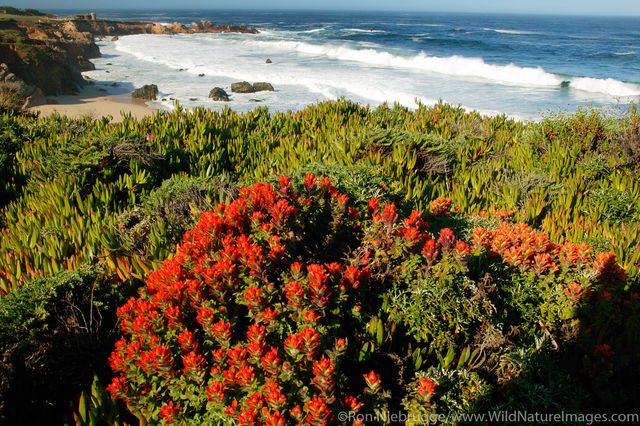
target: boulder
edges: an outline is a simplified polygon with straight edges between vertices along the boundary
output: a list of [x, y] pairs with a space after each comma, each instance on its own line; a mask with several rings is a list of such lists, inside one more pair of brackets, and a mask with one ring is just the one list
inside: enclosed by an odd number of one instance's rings
[[151, 25], [150, 32], [153, 34], [165, 34], [168, 32], [167, 28], [163, 25], [159, 23], [154, 23]]
[[249, 83], [245, 81], [241, 82], [233, 83], [231, 85], [231, 91], [237, 93], [253, 93], [256, 91], [254, 87]]
[[158, 87], [154, 83], [150, 85], [145, 85], [142, 87], [137, 89], [132, 92], [131, 96], [136, 99], [151, 100], [155, 100], [158, 95]]
[[264, 91], [274, 91], [273, 87], [270, 83], [266, 82], [257, 82], [253, 84], [253, 87], [255, 92]]
[[209, 98], [213, 99], [215, 101], [223, 101], [227, 102], [230, 100], [228, 95], [225, 90], [219, 87], [215, 87], [215, 88], [211, 90], [209, 94]]
[[31, 94], [27, 96], [24, 104], [23, 105], [23, 109], [45, 104], [47, 101], [45, 96], [41, 89], [37, 87], [35, 87]]
[[1, 63], [0, 66], [0, 80], [4, 80], [6, 75], [10, 72], [7, 65], [5, 63]]
[[117, 36], [113, 36], [115, 37], [112, 37], [111, 41], [118, 41], [119, 39], [119, 37]]
[[272, 62], [272, 61], [269, 57], [266, 61], [267, 64], [271, 64]]
[[206, 20], [201, 20], [198, 25], [198, 27], [202, 30], [207, 30], [213, 28], [213, 24], [210, 21]]
[[169, 32], [178, 33], [183, 33], [187, 31], [187, 30], [186, 26], [177, 21], [176, 21], [166, 27]]

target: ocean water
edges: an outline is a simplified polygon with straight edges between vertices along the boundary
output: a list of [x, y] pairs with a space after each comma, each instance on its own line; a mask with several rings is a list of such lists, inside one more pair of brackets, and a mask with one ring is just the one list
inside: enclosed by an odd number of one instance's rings
[[[254, 26], [260, 34], [140, 35], [121, 37], [116, 41], [106, 38], [98, 42], [103, 57], [94, 60], [97, 70], [85, 73], [109, 90], [129, 88], [151, 83], [158, 84], [162, 100], [152, 106], [171, 109], [175, 100], [185, 107], [203, 106], [216, 110], [229, 106], [234, 110], [245, 111], [264, 105], [273, 111], [295, 110], [319, 101], [344, 97], [372, 106], [395, 102], [414, 108], [417, 102], [432, 104], [440, 100], [487, 114], [505, 113], [516, 118], [535, 119], [549, 111], [574, 110], [583, 105], [595, 105], [615, 110], [640, 100], [640, 18], [422, 13], [273, 11], [204, 11], [98, 11], [99, 18], [121, 20], [143, 20], [167, 23], [177, 21], [187, 24], [204, 18], [218, 24], [230, 23]], [[244, 80], [251, 82], [266, 81], [273, 84], [277, 91], [249, 94], [231, 94], [230, 83]], [[208, 99], [208, 92], [215, 86], [223, 87], [232, 96], [229, 104]]]

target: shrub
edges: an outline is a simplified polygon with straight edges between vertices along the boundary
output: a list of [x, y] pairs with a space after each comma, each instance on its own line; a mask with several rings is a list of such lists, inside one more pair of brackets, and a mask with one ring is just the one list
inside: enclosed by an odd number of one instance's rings
[[348, 286], [357, 286], [367, 279], [367, 270], [342, 265], [336, 262], [357, 230], [355, 212], [347, 209], [345, 197], [339, 195], [328, 179], [319, 181], [308, 174], [303, 195], [298, 196], [292, 191], [290, 179], [282, 178], [277, 193], [271, 185], [258, 184], [240, 190], [240, 197], [228, 205], [219, 205], [215, 212], [204, 213], [194, 231], [187, 233], [177, 255], [151, 276], [139, 299], [132, 299], [118, 311], [125, 336], [119, 342], [110, 362], [119, 374], [109, 388], [113, 394], [127, 401], [132, 411], [148, 418], [168, 421], [183, 419], [199, 422], [215, 422], [231, 416], [244, 423], [258, 417], [275, 421], [284, 416], [326, 422], [339, 406], [346, 410], [344, 391], [336, 386], [341, 361], [347, 349], [345, 322], [348, 318]]
[[[383, 171], [380, 167], [362, 164], [344, 165], [333, 163], [310, 163], [295, 169], [290, 175], [294, 191], [300, 191], [304, 186], [304, 181], [307, 174], [329, 178], [339, 192], [349, 197], [351, 205], [359, 208], [366, 207], [368, 202], [372, 198], [376, 198], [385, 203], [391, 203], [402, 204], [404, 196], [401, 189], [401, 184], [397, 180], [385, 178]], [[276, 184], [279, 178], [273, 176], [265, 182]]]
[[25, 103], [25, 98], [21, 91], [21, 87], [20, 83], [16, 82], [8, 82], [2, 81], [0, 84], [0, 111], [20, 111]]
[[75, 139], [46, 153], [42, 161], [44, 175], [50, 179], [62, 174], [76, 176], [85, 187], [90, 187], [97, 182], [111, 182], [116, 181], [124, 175], [146, 174], [150, 184], [161, 176], [157, 170], [163, 157], [152, 151], [145, 143], [142, 137], [137, 135], [125, 137], [89, 135]]
[[200, 213], [213, 209], [216, 201], [230, 201], [238, 195], [235, 185], [227, 181], [226, 177], [193, 177], [181, 175], [175, 175], [165, 181], [158, 187], [142, 198], [140, 205], [126, 210], [119, 215], [116, 220], [116, 229], [125, 249], [129, 252], [136, 253], [146, 258], [163, 260], [173, 250], [186, 231], [194, 227]]
[[38, 279], [0, 298], [0, 344], [2, 360], [0, 364], [0, 419], [8, 424], [31, 424], [61, 422], [63, 413], [57, 407], [64, 406], [84, 388], [90, 384], [95, 370], [104, 377], [104, 365], [109, 350], [115, 340], [114, 308], [126, 300], [127, 288], [114, 286], [112, 280], [105, 277], [104, 270], [96, 266], [84, 266], [76, 271], [64, 271], [50, 278]]
[[[446, 227], [433, 236], [418, 211], [401, 220], [396, 206], [370, 199], [366, 211], [349, 207], [349, 199], [337, 191], [330, 180], [307, 175], [299, 193], [293, 190], [291, 179], [283, 175], [276, 187], [258, 183], [240, 190], [238, 199], [203, 214], [193, 231], [187, 232], [175, 255], [149, 277], [137, 298], [130, 299], [118, 312], [123, 333], [110, 360], [117, 375], [108, 388], [113, 396], [125, 401], [132, 412], [148, 421], [210, 423], [234, 420], [241, 424], [281, 424], [292, 420], [312, 425], [336, 422], [338, 412], [379, 413], [403, 409], [414, 414], [477, 411], [501, 400], [500, 388], [515, 380], [542, 351], [551, 353], [573, 347], [594, 365], [600, 373], [611, 349], [592, 340], [580, 343], [580, 322], [586, 293], [603, 294], [602, 286], [625, 282], [626, 276], [611, 254], [593, 254], [587, 245], [552, 245], [547, 237], [522, 224], [501, 223], [494, 231], [476, 227], [470, 247]], [[546, 394], [555, 410], [573, 406], [560, 396], [558, 382], [540, 379], [535, 408], [541, 408]], [[451, 217], [449, 200], [432, 202], [432, 217]], [[625, 340], [626, 347], [637, 347], [637, 340]], [[568, 363], [562, 355], [555, 362]], [[525, 356], [524, 362], [508, 362]]]

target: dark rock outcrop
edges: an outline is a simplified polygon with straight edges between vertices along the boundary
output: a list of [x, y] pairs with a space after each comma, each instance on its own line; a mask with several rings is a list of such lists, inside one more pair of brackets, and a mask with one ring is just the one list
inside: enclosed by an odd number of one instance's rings
[[215, 87], [215, 88], [211, 90], [209, 94], [209, 98], [213, 99], [215, 101], [223, 101], [227, 102], [230, 100], [228, 95], [225, 90], [219, 87]]
[[94, 65], [88, 60], [100, 56], [99, 50], [91, 34], [76, 32], [67, 32], [67, 27], [60, 23], [3, 21], [0, 25], [0, 63], [5, 63], [13, 73], [28, 85], [38, 87], [47, 95], [54, 95], [74, 93], [83, 82], [80, 72], [94, 69]]
[[266, 82], [257, 82], [252, 85], [254, 89], [255, 92], [264, 91], [274, 91], [273, 87], [270, 83]]
[[131, 95], [133, 99], [152, 100], [156, 100], [158, 95], [158, 87], [154, 84], [149, 84], [151, 85], [146, 85], [133, 91]]
[[256, 91], [254, 87], [249, 83], [245, 81], [241, 82], [233, 83], [231, 85], [231, 91], [237, 93], [253, 93]]
[[120, 21], [86, 20], [71, 19], [67, 22], [70, 22], [76, 27], [77, 31], [88, 32], [96, 36], [117, 36], [137, 34], [158, 34], [199, 33], [230, 33], [228, 32], [255, 34], [259, 32], [255, 28], [236, 25], [215, 25], [208, 21], [193, 22], [189, 27], [177, 22], [167, 25], [149, 22]]
[[266, 64], [271, 64], [272, 62], [272, 60], [268, 58], [266, 61]]

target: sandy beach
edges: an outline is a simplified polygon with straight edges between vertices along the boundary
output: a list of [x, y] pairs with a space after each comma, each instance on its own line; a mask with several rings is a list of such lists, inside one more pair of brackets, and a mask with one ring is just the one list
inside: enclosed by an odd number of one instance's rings
[[47, 116], [57, 112], [61, 115], [73, 118], [79, 118], [85, 116], [95, 119], [108, 115], [113, 117], [112, 122], [122, 122], [122, 113], [131, 114], [138, 119], [155, 114], [158, 110], [150, 108], [142, 101], [132, 100], [129, 93], [124, 93], [116, 94], [110, 93], [103, 88], [96, 85], [88, 85], [83, 87], [78, 95], [66, 95], [47, 98], [56, 102], [29, 108], [29, 111], [38, 112], [42, 115]]

